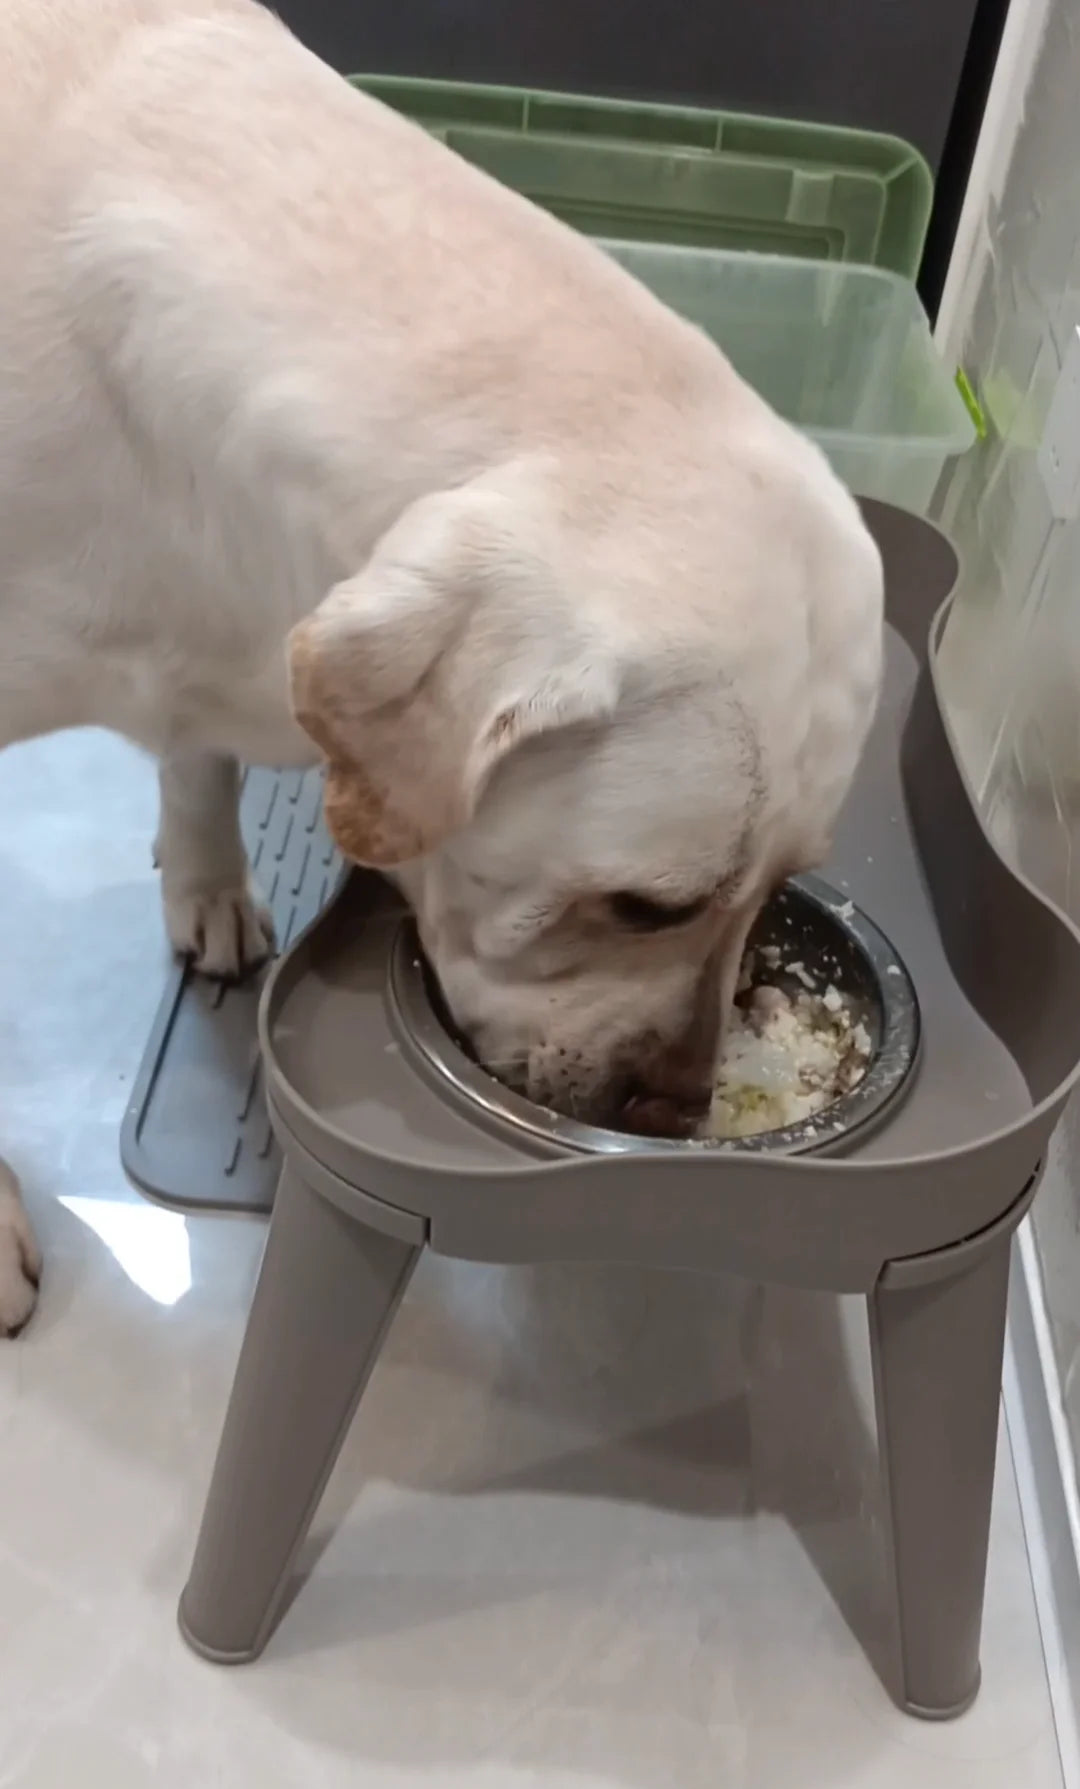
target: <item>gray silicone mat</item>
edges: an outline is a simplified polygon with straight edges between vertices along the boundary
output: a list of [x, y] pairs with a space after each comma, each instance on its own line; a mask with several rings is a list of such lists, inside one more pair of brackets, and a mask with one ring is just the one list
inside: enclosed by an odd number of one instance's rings
[[[121, 1158], [127, 1174], [144, 1193], [169, 1205], [195, 1209], [270, 1211], [281, 1160], [267, 1116], [255, 1026], [263, 974], [236, 986], [208, 982], [179, 962], [171, 973], [141, 1063], [121, 1132]], [[241, 803], [242, 828], [257, 882], [273, 913], [279, 950], [285, 950], [324, 905], [341, 874], [340, 860], [323, 826], [321, 773], [247, 771]]]

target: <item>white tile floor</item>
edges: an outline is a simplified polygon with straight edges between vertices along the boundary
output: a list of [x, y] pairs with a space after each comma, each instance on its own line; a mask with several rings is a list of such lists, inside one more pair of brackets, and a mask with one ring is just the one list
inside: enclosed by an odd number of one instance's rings
[[23, 1341], [0, 1349], [0, 1787], [10, 1789], [528, 1789], [902, 1789], [1061, 1789], [1060, 1773], [1011, 1461], [1002, 1441], [979, 1705], [949, 1727], [916, 1725], [891, 1709], [854, 1635], [877, 1632], [882, 1607], [874, 1565], [875, 1498], [859, 1305], [624, 1272], [466, 1270], [428, 1261], [416, 1276], [320, 1519], [313, 1575], [260, 1665], [228, 1673], [200, 1663], [184, 1650], [173, 1622], [260, 1249], [258, 1224], [181, 1218], [147, 1206], [123, 1183], [116, 1131], [157, 996], [163, 953], [148, 849], [154, 821], [153, 770], [120, 745], [95, 735], [70, 735], [0, 757], [0, 926], [5, 952], [0, 1028], [3, 1146], [21, 1172], [48, 1251], [42, 1312]]

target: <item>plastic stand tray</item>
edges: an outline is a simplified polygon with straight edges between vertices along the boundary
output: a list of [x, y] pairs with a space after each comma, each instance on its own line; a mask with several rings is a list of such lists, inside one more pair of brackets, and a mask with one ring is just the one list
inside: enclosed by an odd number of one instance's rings
[[917, 1083], [893, 1119], [844, 1159], [704, 1152], [581, 1157], [524, 1148], [490, 1127], [415, 1061], [386, 998], [386, 960], [401, 915], [381, 883], [359, 873], [270, 975], [259, 1014], [271, 1109], [286, 1163], [180, 1618], [185, 1637], [208, 1659], [242, 1663], [261, 1652], [284, 1606], [295, 1561], [347, 1428], [420, 1251], [509, 1263], [561, 1260], [625, 1261], [867, 1296], [894, 1605], [892, 1653], [882, 1675], [902, 1707], [933, 1719], [958, 1714], [975, 1697], [1012, 1233], [1031, 1200], [1045, 1143], [1077, 1078], [1080, 1055], [1080, 932], [1003, 863], [987, 837], [953, 751], [938, 699], [934, 661], [956, 560], [942, 536], [917, 518], [874, 504], [866, 510], [886, 556], [889, 632], [886, 696], [827, 873], [882, 925], [912, 972], [921, 1002], [925, 1045]]

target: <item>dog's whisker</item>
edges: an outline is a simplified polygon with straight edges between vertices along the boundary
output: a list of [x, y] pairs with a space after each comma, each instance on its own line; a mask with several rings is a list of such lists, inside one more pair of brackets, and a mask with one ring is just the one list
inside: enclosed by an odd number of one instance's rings
[[524, 1093], [524, 1076], [520, 1070], [520, 1064], [515, 1061], [500, 1061], [496, 1058], [481, 1064], [489, 1075], [494, 1075], [495, 1079], [517, 1093]]

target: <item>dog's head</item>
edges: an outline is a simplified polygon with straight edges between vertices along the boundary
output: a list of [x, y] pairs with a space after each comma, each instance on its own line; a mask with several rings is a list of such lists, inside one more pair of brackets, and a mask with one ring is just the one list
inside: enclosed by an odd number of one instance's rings
[[852, 505], [814, 460], [827, 500], [801, 501], [767, 527], [754, 481], [744, 493], [750, 509], [680, 492], [673, 519], [650, 498], [615, 527], [558, 514], [527, 480], [487, 478], [415, 502], [392, 527], [360, 574], [337, 586], [289, 640], [296, 716], [327, 757], [326, 819], [348, 858], [394, 871], [415, 909], [423, 941], [454, 1019], [487, 1067], [534, 1099], [588, 1121], [673, 1133], [688, 1128], [709, 1096], [722, 1026], [749, 926], [774, 884], [824, 850], [874, 709], [880, 654], [881, 565]]

